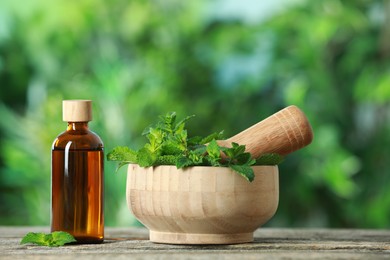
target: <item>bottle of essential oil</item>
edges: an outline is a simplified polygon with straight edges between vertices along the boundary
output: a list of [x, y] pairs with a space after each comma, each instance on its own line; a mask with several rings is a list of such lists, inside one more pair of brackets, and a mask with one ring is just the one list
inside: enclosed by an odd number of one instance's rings
[[73, 235], [78, 243], [98, 243], [103, 242], [104, 236], [103, 191], [104, 162], [103, 143], [98, 135], [89, 130], [88, 122], [92, 120], [92, 109], [90, 100], [63, 100], [63, 121], [67, 121], [67, 129], [54, 140], [52, 147], [52, 166], [51, 170], [52, 178], [51, 205], [51, 231], [64, 231]]

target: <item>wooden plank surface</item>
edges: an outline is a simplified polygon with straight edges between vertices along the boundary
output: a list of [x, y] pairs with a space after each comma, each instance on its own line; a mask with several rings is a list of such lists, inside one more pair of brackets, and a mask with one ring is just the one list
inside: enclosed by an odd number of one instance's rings
[[106, 238], [104, 244], [92, 245], [72, 245], [56, 248], [50, 248], [31, 245], [18, 245], [21, 239], [27, 232], [49, 232], [48, 227], [0, 227], [0, 259], [137, 259], [261, 259], [374, 259], [390, 259], [390, 230], [306, 229], [285, 229], [265, 228], [255, 231], [255, 242], [235, 245], [206, 245], [202, 246], [180, 245], [168, 245], [151, 243], [148, 239], [148, 230], [140, 228], [106, 228]]

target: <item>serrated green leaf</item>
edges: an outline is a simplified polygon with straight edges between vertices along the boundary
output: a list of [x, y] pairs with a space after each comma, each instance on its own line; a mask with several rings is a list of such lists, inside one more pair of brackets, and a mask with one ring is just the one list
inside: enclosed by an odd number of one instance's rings
[[137, 161], [140, 167], [148, 167], [153, 166], [155, 162], [157, 159], [157, 155], [154, 153], [153, 153], [148, 149], [144, 147], [139, 150], [137, 154]]
[[229, 165], [230, 168], [234, 170], [234, 171], [238, 173], [250, 182], [252, 182], [253, 181], [255, 176], [254, 173], [253, 169], [249, 166], [245, 165]]
[[187, 166], [191, 166], [202, 165], [204, 161], [204, 160], [206, 157], [204, 153], [202, 153], [203, 148], [199, 148], [199, 149], [191, 151], [189, 151], [187, 157], [192, 163], [193, 164]]
[[193, 161], [188, 158], [184, 156], [182, 156], [178, 158], [176, 162], [176, 166], [178, 169], [190, 166], [193, 166]]
[[196, 116], [194, 115], [190, 115], [192, 116], [188, 116], [183, 119], [177, 123], [174, 129], [174, 133], [176, 134], [179, 133], [184, 130], [185, 124], [188, 120]]
[[208, 154], [209, 157], [215, 159], [220, 159], [221, 157], [221, 150], [218, 144], [214, 138], [208, 145], [206, 150]]
[[252, 159], [252, 157], [250, 153], [240, 153], [242, 154], [238, 154], [235, 159], [237, 159], [236, 160], [235, 164], [242, 165], [253, 165], [256, 161]]
[[121, 167], [122, 169], [122, 167], [127, 165], [131, 163], [127, 162], [119, 162], [116, 168], [116, 172], [118, 172]]
[[155, 165], [176, 165], [176, 163], [179, 157], [178, 155], [160, 155], [162, 156], [158, 156], [154, 164]]
[[215, 139], [213, 139], [208, 145], [206, 150], [207, 152], [208, 153], [204, 156], [203, 156], [205, 161], [209, 164], [207, 165], [216, 166], [221, 166], [221, 149]]
[[119, 147], [114, 148], [111, 152], [107, 154], [107, 160], [111, 161], [115, 161], [119, 162], [118, 167], [117, 165], [116, 171], [118, 171], [121, 167], [126, 165], [130, 163], [137, 163], [137, 152], [133, 150], [128, 147], [123, 147], [119, 146]]
[[244, 145], [239, 145], [238, 143], [232, 142], [232, 148], [234, 152], [235, 156], [239, 155], [245, 152], [246, 146]]
[[240, 145], [236, 143], [233, 142], [231, 145], [231, 147], [223, 147], [222, 150], [225, 154], [228, 157], [232, 160], [236, 160], [239, 155], [244, 153], [245, 151], [245, 145]]
[[36, 244], [41, 246], [45, 246], [54, 247], [61, 246], [68, 243], [75, 242], [76, 242], [76, 239], [70, 234], [66, 232], [61, 231], [57, 231], [52, 233], [47, 234], [43, 233], [37, 233], [31, 232], [25, 235], [22, 239], [20, 243], [21, 244], [31, 243]]
[[225, 164], [221, 163], [220, 159], [213, 158], [208, 156], [205, 156], [204, 159], [204, 161], [208, 162], [207, 163], [206, 165], [217, 167], [222, 166]]
[[167, 141], [161, 146], [161, 154], [164, 155], [178, 155], [183, 153], [184, 149], [184, 147], [179, 143], [175, 142], [171, 140]]
[[129, 163], [137, 163], [142, 167], [146, 167], [158, 165], [175, 165], [180, 168], [199, 165], [212, 166], [226, 166], [230, 167], [248, 180], [253, 182], [254, 174], [251, 165], [274, 165], [280, 163], [284, 158], [278, 155], [264, 155], [256, 160], [253, 159], [249, 153], [245, 152], [245, 145], [241, 145], [237, 143], [232, 143], [230, 147], [223, 147], [219, 146], [216, 140], [223, 140], [223, 131], [219, 132], [213, 133], [205, 137], [188, 137], [187, 130], [185, 127], [185, 123], [194, 116], [187, 116], [176, 124], [176, 112], [171, 112], [159, 117], [159, 121], [155, 124], [145, 129], [143, 133], [147, 137], [148, 141], [139, 151], [134, 151], [126, 147], [117, 148], [107, 155], [107, 159], [120, 162], [118, 168]]
[[169, 112], [171, 113], [168, 113], [164, 116], [160, 116], [160, 120], [157, 125], [158, 127], [159, 128], [165, 132], [172, 134], [174, 132], [176, 117], [176, 112]]
[[[181, 131], [172, 136], [172, 139], [177, 140], [175, 141], [181, 144], [186, 146], [187, 142], [187, 137], [188, 137], [187, 133], [187, 129], [186, 131], [185, 129]], [[183, 148], [187, 148], [185, 147], [183, 146]]]
[[164, 141], [166, 134], [160, 129], [156, 128], [152, 128], [151, 127], [150, 132], [147, 136], [149, 143], [147, 144], [146, 145], [151, 152], [157, 152], [161, 147]]
[[24, 236], [21, 241], [20, 244], [32, 243], [43, 246], [48, 246], [49, 244], [49, 242], [47, 240], [46, 234], [42, 233], [29, 232], [29, 233]]
[[124, 146], [117, 146], [119, 147], [115, 147], [112, 151], [107, 154], [107, 160], [112, 161], [118, 161], [132, 163], [136, 163], [137, 157], [137, 152], [133, 150], [128, 147]]
[[196, 146], [201, 144], [202, 138], [201, 136], [193, 136], [195, 137], [191, 137], [187, 139], [187, 144], [190, 146]]
[[271, 154], [264, 154], [258, 158], [256, 160], [255, 165], [277, 165], [281, 163], [284, 159], [284, 157], [278, 154], [274, 153], [269, 153]]
[[222, 132], [216, 132], [209, 135], [205, 137], [199, 141], [199, 144], [206, 144], [212, 141], [213, 140], [221, 140], [223, 139], [223, 135], [224, 131], [220, 131]]
[[207, 146], [205, 145], [195, 145], [197, 146], [192, 146], [191, 149], [192, 152], [199, 155], [205, 154], [207, 151]]
[[51, 233], [52, 237], [53, 246], [61, 246], [68, 243], [77, 242], [75, 238], [70, 234], [66, 232], [60, 231], [56, 231]]

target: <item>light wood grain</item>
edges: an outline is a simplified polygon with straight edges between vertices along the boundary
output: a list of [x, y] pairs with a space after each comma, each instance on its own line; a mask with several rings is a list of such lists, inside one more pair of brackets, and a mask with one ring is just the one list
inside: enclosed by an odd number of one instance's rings
[[311, 143], [313, 139], [313, 133], [312, 128], [307, 118], [299, 108], [295, 106], [290, 106], [272, 115], [249, 128], [226, 140], [218, 141], [220, 145], [230, 147], [232, 142], [235, 142], [242, 145], [246, 145], [246, 151], [252, 154], [253, 157], [256, 158], [265, 153], [277, 153], [282, 155], [286, 155], [304, 147]]
[[19, 244], [23, 236], [29, 232], [50, 232], [50, 227], [25, 226], [21, 227], [10, 226], [8, 227], [0, 227], [0, 259], [24, 260], [51, 259], [72, 260], [77, 259], [96, 260], [100, 259], [117, 260], [139, 259], [154, 260], [189, 259], [199, 260], [222, 259], [226, 260], [249, 259], [257, 260], [262, 259], [360, 259], [364, 260], [371, 259], [389, 259], [390, 253], [390, 229], [359, 229], [334, 229], [312, 228], [308, 229], [274, 228], [261, 228], [256, 230], [254, 242], [234, 245], [193, 245], [172, 245], [152, 243], [148, 239], [149, 235], [146, 229], [127, 227], [105, 227], [105, 242], [101, 244], [66, 245], [58, 248], [37, 246], [29, 244], [25, 245]]
[[64, 100], [63, 103], [63, 121], [68, 122], [87, 122], [92, 121], [92, 101], [90, 100]]
[[127, 181], [127, 202], [130, 209], [138, 220], [144, 224], [150, 231], [150, 238], [152, 242], [179, 244], [230, 244], [248, 242], [253, 240], [253, 232], [273, 216], [277, 208], [279, 195], [278, 178], [278, 166], [254, 166], [255, 180], [251, 183], [228, 168], [224, 167], [190, 167], [184, 170], [178, 169], [174, 166], [162, 166], [143, 168], [136, 165], [129, 165]]

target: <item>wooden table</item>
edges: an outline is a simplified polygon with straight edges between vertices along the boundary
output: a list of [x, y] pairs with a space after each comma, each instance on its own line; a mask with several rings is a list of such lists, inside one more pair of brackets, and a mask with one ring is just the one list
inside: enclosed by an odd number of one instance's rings
[[141, 228], [105, 228], [106, 237], [104, 244], [92, 245], [71, 245], [55, 248], [51, 248], [32, 245], [18, 245], [21, 239], [27, 232], [49, 232], [48, 227], [0, 227], [0, 259], [112, 259], [175, 259], [179, 258], [186, 259], [298, 259], [355, 259], [390, 258], [390, 230], [359, 230], [337, 229], [284, 229], [266, 228], [257, 230], [255, 234], [255, 241], [251, 243], [232, 245], [208, 245], [204, 246], [155, 244], [148, 241], [148, 230]]

